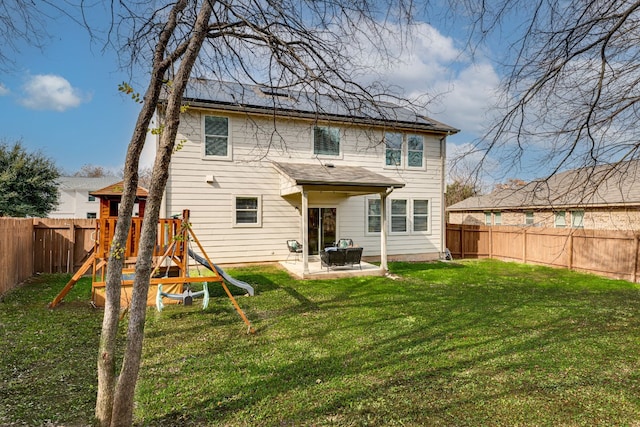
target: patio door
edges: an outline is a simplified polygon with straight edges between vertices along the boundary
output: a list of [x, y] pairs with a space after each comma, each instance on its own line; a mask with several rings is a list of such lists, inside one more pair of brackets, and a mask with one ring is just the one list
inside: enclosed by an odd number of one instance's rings
[[308, 227], [309, 255], [317, 255], [324, 248], [332, 245], [336, 240], [336, 226], [337, 208], [308, 208]]

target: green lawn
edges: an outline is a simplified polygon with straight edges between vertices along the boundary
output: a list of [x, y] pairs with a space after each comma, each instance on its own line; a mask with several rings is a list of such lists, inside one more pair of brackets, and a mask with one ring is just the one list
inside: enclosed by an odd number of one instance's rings
[[[560, 270], [487, 260], [450, 263], [391, 263], [396, 279], [367, 277], [327, 281], [297, 281], [272, 266], [230, 270], [235, 277], [255, 284], [256, 296], [237, 299], [258, 332], [246, 335], [246, 327], [222, 292], [218, 291], [205, 312], [195, 307], [169, 306], [160, 314], [149, 308], [143, 364], [136, 397], [136, 419], [139, 425], [284, 426], [472, 426], [487, 425], [640, 426], [640, 285]], [[91, 422], [96, 385], [95, 360], [102, 312], [88, 306], [90, 282], [84, 278], [60, 307], [50, 311], [45, 306], [65, 283], [66, 276], [41, 276], [5, 297], [0, 304], [0, 423], [85, 425]]]

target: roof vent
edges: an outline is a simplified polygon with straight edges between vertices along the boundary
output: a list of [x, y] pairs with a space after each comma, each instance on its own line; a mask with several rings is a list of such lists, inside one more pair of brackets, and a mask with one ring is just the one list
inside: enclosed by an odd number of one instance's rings
[[284, 98], [291, 98], [291, 96], [288, 92], [281, 90], [276, 89], [278, 88], [260, 87], [260, 92], [264, 95], [273, 97]]

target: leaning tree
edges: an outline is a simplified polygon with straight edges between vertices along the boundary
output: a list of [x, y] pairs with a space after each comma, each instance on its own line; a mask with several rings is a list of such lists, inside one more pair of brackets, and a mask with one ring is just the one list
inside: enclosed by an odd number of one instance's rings
[[[175, 2], [113, 2], [113, 34], [125, 35], [121, 51], [130, 52], [129, 66], [149, 69], [149, 82], [145, 92], [139, 95], [129, 83], [121, 85], [122, 90], [141, 102], [141, 109], [127, 152], [124, 171], [124, 187], [115, 234], [111, 247], [106, 282], [106, 301], [98, 359], [98, 394], [96, 404], [96, 420], [101, 426], [131, 425], [133, 413], [133, 394], [140, 364], [148, 288], [160, 206], [168, 175], [168, 167], [175, 144], [185, 86], [193, 75], [264, 84], [274, 89], [295, 88], [332, 96], [350, 110], [367, 110], [376, 115], [375, 106], [382, 95], [387, 99], [393, 96], [377, 84], [365, 86], [357, 81], [358, 69], [353, 59], [358, 40], [376, 40], [381, 56], [386, 56], [385, 43], [392, 35], [385, 28], [391, 22], [394, 29], [405, 28], [413, 13], [411, 2], [402, 0], [373, 1], [295, 0], [266, 1], [262, 0], [228, 1], [198, 0], [180, 0]], [[138, 179], [138, 164], [145, 138], [163, 91], [164, 97], [162, 124], [155, 129], [160, 135], [143, 223], [131, 302], [123, 363], [116, 377], [116, 339], [120, 308], [120, 286], [123, 263], [123, 249], [129, 229]]]

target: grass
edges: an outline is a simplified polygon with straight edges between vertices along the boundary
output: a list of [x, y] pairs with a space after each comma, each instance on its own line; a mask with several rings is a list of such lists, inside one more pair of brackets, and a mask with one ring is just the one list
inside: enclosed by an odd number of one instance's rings
[[[237, 299], [258, 332], [251, 336], [221, 291], [213, 298], [208, 308], [169, 306], [162, 312], [148, 311], [143, 364], [137, 390], [135, 417], [138, 425], [285, 426], [401, 426], [553, 425], [576, 426], [611, 425], [640, 426], [640, 286], [556, 269], [485, 260], [453, 263], [392, 263], [391, 268], [397, 279], [367, 277], [325, 281], [297, 281], [272, 266], [231, 270], [235, 277], [255, 284], [257, 296]], [[40, 276], [29, 284], [8, 294], [0, 304], [0, 349], [3, 363], [0, 369], [0, 425], [18, 421], [30, 426], [54, 422], [77, 426], [90, 423], [95, 392], [95, 360], [101, 312], [88, 307], [90, 282], [79, 283], [60, 308], [50, 311], [44, 306], [66, 282], [62, 276]]]

